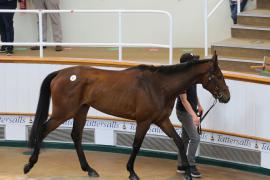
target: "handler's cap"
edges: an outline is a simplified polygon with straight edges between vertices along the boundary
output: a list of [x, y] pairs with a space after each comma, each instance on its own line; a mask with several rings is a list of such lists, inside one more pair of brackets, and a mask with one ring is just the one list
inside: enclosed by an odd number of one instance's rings
[[180, 63], [182, 63], [186, 62], [195, 61], [199, 60], [199, 56], [195, 55], [194, 55], [191, 53], [187, 53], [183, 54], [180, 58]]

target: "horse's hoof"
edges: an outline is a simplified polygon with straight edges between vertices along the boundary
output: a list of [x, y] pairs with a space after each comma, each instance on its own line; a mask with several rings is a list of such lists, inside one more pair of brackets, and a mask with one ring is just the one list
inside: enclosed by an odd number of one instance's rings
[[190, 175], [184, 175], [184, 180], [192, 180], [192, 176]]
[[24, 174], [26, 174], [30, 171], [33, 166], [28, 163], [28, 165], [27, 163], [24, 167]]
[[88, 171], [88, 176], [93, 177], [99, 177], [99, 175], [96, 171], [92, 169], [91, 171]]
[[139, 180], [140, 178], [135, 174], [131, 175], [129, 177], [130, 180]]

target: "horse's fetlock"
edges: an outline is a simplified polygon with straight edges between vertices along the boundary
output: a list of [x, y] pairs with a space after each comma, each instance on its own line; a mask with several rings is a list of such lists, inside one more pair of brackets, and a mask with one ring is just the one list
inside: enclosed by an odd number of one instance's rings
[[126, 167], [129, 172], [132, 171], [133, 171], [133, 169], [132, 165], [127, 164], [127, 166]]
[[38, 158], [30, 158], [29, 163], [30, 164], [33, 166], [38, 160]]
[[84, 171], [88, 171], [88, 167], [86, 166], [81, 166], [81, 169]]

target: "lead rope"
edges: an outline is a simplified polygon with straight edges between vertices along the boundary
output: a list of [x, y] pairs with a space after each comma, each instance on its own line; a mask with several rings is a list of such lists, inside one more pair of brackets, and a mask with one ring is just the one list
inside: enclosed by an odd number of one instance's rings
[[206, 112], [202, 117], [202, 113], [201, 112], [198, 116], [200, 117], [200, 124], [197, 128], [198, 134], [201, 135], [202, 134], [201, 125], [201, 124], [203, 120], [214, 106], [216, 105], [217, 101], [217, 100], [216, 98], [210, 108], [206, 111]]

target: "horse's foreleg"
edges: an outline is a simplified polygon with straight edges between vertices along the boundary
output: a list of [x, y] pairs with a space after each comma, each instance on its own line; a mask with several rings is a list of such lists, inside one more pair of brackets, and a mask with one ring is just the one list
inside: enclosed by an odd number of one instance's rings
[[29, 157], [29, 162], [24, 167], [24, 172], [25, 174], [29, 172], [33, 166], [37, 163], [40, 150], [41, 144], [43, 140], [49, 133], [50, 132], [57, 128], [62, 122], [63, 121], [55, 121], [51, 118], [42, 125], [40, 134], [41, 134], [38, 139], [36, 144], [35, 145], [32, 153], [30, 159]]
[[83, 171], [87, 171], [89, 176], [94, 177], [99, 177], [99, 175], [94, 169], [90, 167], [86, 159], [82, 146], [82, 136], [84, 125], [85, 127], [86, 118], [89, 107], [85, 106], [83, 106], [78, 112], [74, 118], [73, 128], [72, 131], [71, 136], [73, 140], [80, 163], [81, 167]]
[[135, 172], [134, 169], [134, 163], [137, 155], [139, 151], [144, 138], [150, 126], [151, 125], [147, 122], [148, 123], [141, 123], [137, 124], [137, 126], [134, 140], [133, 145], [133, 149], [130, 157], [127, 164], [127, 169], [130, 173], [129, 179], [132, 180], [139, 180], [139, 178]]
[[190, 180], [192, 179], [191, 175], [190, 168], [186, 154], [186, 153], [183, 141], [177, 133], [169, 119], [166, 120], [161, 122], [162, 123], [157, 124], [168, 136], [172, 138], [178, 149], [180, 153], [181, 158], [183, 162], [183, 166], [184, 166], [186, 170], [185, 177], [184, 179], [186, 180]]

